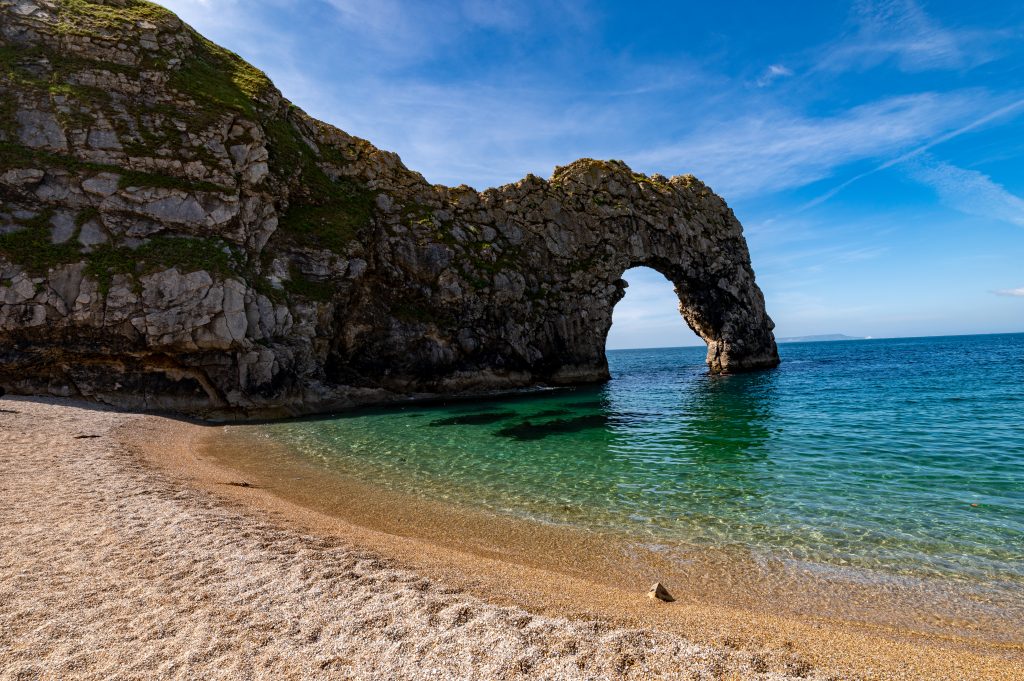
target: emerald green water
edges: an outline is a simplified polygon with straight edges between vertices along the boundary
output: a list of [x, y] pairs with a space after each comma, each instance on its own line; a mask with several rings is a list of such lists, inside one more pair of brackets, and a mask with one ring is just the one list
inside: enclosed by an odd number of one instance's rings
[[619, 533], [648, 544], [675, 543], [721, 547], [737, 546], [780, 559], [869, 569], [878, 573], [962, 580], [1012, 594], [1024, 587], [1024, 334], [793, 344], [780, 346], [783, 363], [776, 371], [715, 378], [705, 372], [703, 347], [608, 352], [613, 381], [599, 387], [552, 392], [504, 400], [356, 412], [327, 419], [281, 422], [259, 426], [260, 434], [288, 446], [290, 454], [334, 472], [400, 492], [539, 521]]

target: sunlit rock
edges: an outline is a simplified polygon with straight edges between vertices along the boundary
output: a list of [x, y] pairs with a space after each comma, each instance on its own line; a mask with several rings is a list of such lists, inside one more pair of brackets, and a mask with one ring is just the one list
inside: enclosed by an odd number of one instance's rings
[[549, 180], [533, 176], [490, 190], [432, 185], [393, 154], [311, 118], [285, 100], [261, 72], [187, 28], [167, 10], [140, 2], [0, 2], [0, 192], [0, 384], [14, 392], [72, 394], [128, 407], [172, 409], [210, 416], [267, 416], [314, 412], [413, 395], [484, 391], [607, 380], [605, 341], [627, 269], [643, 265], [663, 273], [676, 287], [683, 320], [707, 342], [710, 372], [766, 369], [778, 363], [773, 327], [755, 280], [741, 226], [725, 202], [695, 177], [642, 176], [620, 161], [580, 160], [555, 170]]

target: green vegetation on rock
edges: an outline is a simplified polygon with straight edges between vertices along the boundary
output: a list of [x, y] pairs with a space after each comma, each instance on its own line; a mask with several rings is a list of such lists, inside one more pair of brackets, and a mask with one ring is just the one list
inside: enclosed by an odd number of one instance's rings
[[59, 30], [65, 33], [93, 36], [114, 37], [126, 29], [136, 30], [140, 21], [158, 22], [169, 20], [177, 21], [172, 12], [156, 4], [142, 0], [123, 0], [117, 3], [104, 3], [87, 0], [61, 0], [58, 4]]
[[[183, 272], [206, 270], [221, 278], [236, 277], [238, 267], [234, 256], [226, 243], [219, 239], [161, 236], [152, 239], [135, 249], [104, 244], [87, 253], [82, 253], [74, 238], [62, 244], [53, 244], [50, 239], [50, 220], [54, 211], [47, 210], [22, 223], [24, 229], [0, 236], [0, 256], [25, 268], [30, 275], [44, 276], [49, 269], [76, 262], [86, 262], [84, 274], [97, 280], [102, 294], [108, 294], [114, 275], [131, 275], [136, 277], [176, 266]], [[79, 216], [79, 224], [85, 221]]]
[[[233, 110], [251, 117], [256, 113], [252, 100], [273, 88], [267, 76], [236, 55], [212, 43], [179, 23], [174, 15], [159, 5], [138, 0], [104, 3], [85, 0], [63, 0], [57, 5], [58, 32], [88, 37], [92, 42], [132, 43], [147, 22], [166, 32], [169, 25], [177, 31], [187, 31], [193, 46], [178, 69], [169, 66], [169, 52], [139, 49], [135, 62], [112, 61], [107, 52], [73, 52], [42, 41], [30, 46], [0, 46], [0, 84], [5, 80], [19, 90], [50, 100], [65, 130], [87, 130], [100, 110], [117, 132], [127, 154], [136, 157], [164, 156], [175, 149], [182, 161], [199, 160], [216, 166], [221, 160], [213, 158], [205, 147], [182, 145], [182, 133], [170, 122], [187, 120], [193, 129], [207, 127]], [[101, 87], [80, 84], [79, 74], [89, 71], [119, 74], [129, 80], [137, 80], [144, 69], [169, 72], [171, 86], [195, 101], [196, 107], [182, 107], [145, 93], [127, 97]], [[142, 186], [220, 191], [232, 189], [207, 182], [107, 167], [125, 175], [123, 186]], [[4, 96], [0, 114], [8, 142], [14, 139], [13, 121], [17, 102]], [[130, 47], [119, 54], [131, 55]]]
[[21, 222], [23, 229], [0, 236], [0, 255], [22, 266], [32, 275], [45, 275], [48, 269], [65, 263], [74, 262], [78, 256], [78, 249], [74, 243], [55, 244], [51, 242], [50, 220], [54, 213], [52, 209], [42, 211], [32, 218]]
[[79, 228], [91, 220], [98, 220], [102, 216], [97, 208], [90, 206], [80, 210], [75, 219], [75, 225]]
[[360, 228], [369, 224], [372, 213], [372, 203], [367, 200], [365, 189], [353, 182], [336, 184], [329, 195], [320, 197], [322, 204], [293, 203], [282, 217], [279, 226], [279, 234], [296, 245], [317, 248], [323, 248], [338, 252], [344, 252], [345, 247], [355, 238]]
[[284, 282], [285, 290], [289, 293], [305, 297], [318, 302], [325, 302], [331, 300], [336, 292], [337, 288], [332, 282], [315, 280], [305, 276], [295, 268], [291, 268], [290, 279]]
[[86, 261], [85, 274], [97, 280], [101, 291], [104, 295], [108, 292], [114, 276], [118, 274], [140, 276], [176, 266], [183, 273], [204, 270], [222, 278], [237, 277], [235, 260], [226, 242], [219, 239], [184, 237], [157, 236], [135, 249], [103, 245], [83, 257]]
[[324, 248], [341, 253], [361, 229], [369, 225], [373, 215], [374, 201], [372, 192], [354, 178], [341, 177], [333, 181], [318, 164], [314, 152], [298, 134], [289, 121], [277, 119], [265, 124], [271, 168], [281, 177], [299, 176], [298, 188], [289, 199], [289, 207], [281, 217], [277, 237], [297, 246], [315, 248]]
[[193, 37], [196, 42], [192, 53], [178, 69], [173, 72], [170, 83], [174, 89], [194, 99], [203, 106], [206, 113], [215, 117], [223, 115], [225, 107], [250, 116], [255, 116], [254, 102], [266, 94], [273, 86], [265, 74], [246, 62], [237, 55], [211, 42], [194, 32]]
[[0, 171], [15, 168], [39, 168], [56, 167], [71, 171], [88, 171], [116, 173], [120, 175], [119, 188], [140, 187], [172, 188], [190, 191], [223, 192], [226, 188], [214, 183], [187, 179], [169, 175], [130, 170], [114, 165], [84, 161], [71, 156], [32, 149], [16, 144], [0, 142]]

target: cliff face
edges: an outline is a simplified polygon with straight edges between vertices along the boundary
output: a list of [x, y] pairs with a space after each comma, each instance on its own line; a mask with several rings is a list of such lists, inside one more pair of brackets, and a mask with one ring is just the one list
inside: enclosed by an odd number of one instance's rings
[[613, 306], [624, 294], [623, 270], [647, 264], [676, 284], [683, 318], [708, 344], [708, 363], [713, 373], [764, 368], [778, 364], [775, 342], [739, 224], [725, 202], [694, 177], [643, 177], [620, 162], [583, 160], [556, 169], [549, 181], [534, 177], [487, 191], [431, 185], [388, 152], [307, 116], [284, 99], [261, 72], [208, 41], [160, 7], [138, 0], [0, 0], [0, 385], [13, 392], [76, 395], [133, 408], [169, 409], [204, 415], [280, 415], [320, 411], [412, 394], [460, 392], [603, 380], [608, 376], [604, 348]]

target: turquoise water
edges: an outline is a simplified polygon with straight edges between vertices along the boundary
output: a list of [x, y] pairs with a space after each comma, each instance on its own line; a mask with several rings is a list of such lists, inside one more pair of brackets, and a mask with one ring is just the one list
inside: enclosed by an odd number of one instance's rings
[[343, 474], [403, 492], [537, 520], [619, 533], [644, 541], [743, 548], [781, 558], [866, 568], [888, 573], [963, 579], [1017, 589], [1024, 585], [1024, 334], [788, 344], [779, 347], [784, 363], [775, 371], [724, 377], [709, 376], [704, 365], [704, 347], [608, 352], [613, 380], [606, 385], [503, 400], [363, 411], [327, 419], [284, 422], [260, 426], [265, 435], [289, 445], [296, 455]]

